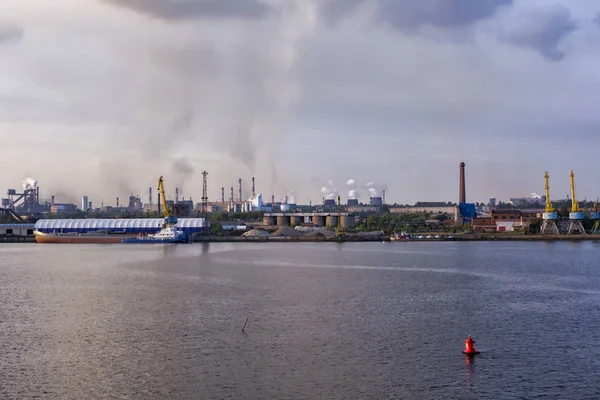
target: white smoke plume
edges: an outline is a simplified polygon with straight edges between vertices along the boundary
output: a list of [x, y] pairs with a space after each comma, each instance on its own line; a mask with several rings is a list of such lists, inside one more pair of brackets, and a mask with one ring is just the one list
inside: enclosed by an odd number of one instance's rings
[[346, 183], [346, 184], [349, 188], [348, 195], [348, 199], [357, 199], [361, 196], [357, 189], [359, 188], [359, 187], [354, 179], [349, 179]]
[[335, 200], [339, 192], [339, 191], [334, 185], [333, 181], [329, 180], [331, 181], [328, 181], [326, 186], [322, 187], [321, 192], [323, 196], [324, 196], [326, 200], [330, 200], [334, 199]]
[[288, 199], [287, 203], [290, 204], [296, 204], [296, 200], [294, 196], [295, 192], [296, 191], [290, 191], [288, 194]]
[[36, 189], [37, 187], [37, 181], [34, 179], [30, 177], [28, 177], [23, 181], [22, 186], [24, 190], [32, 189]]
[[374, 182], [369, 182], [364, 185], [364, 187], [368, 190], [370, 197], [382, 197], [383, 191], [387, 189], [387, 185], [383, 184], [379, 184]]

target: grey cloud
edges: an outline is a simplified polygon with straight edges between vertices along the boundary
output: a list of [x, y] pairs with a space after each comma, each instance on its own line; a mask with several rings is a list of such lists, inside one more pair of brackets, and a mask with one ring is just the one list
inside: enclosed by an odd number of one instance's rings
[[0, 44], [10, 41], [20, 40], [23, 35], [23, 30], [21, 27], [9, 24], [3, 24], [0, 20]]
[[565, 54], [558, 49], [558, 45], [561, 39], [577, 29], [577, 25], [572, 19], [569, 10], [560, 5], [556, 4], [548, 7], [525, 8], [519, 11], [517, 15], [511, 17], [510, 26], [504, 31], [503, 38], [509, 42], [521, 46], [533, 48], [545, 57], [552, 60], [561, 60]]
[[211, 0], [100, 0], [106, 3], [128, 8], [142, 14], [161, 19], [168, 20], [182, 20], [206, 17], [218, 18], [221, 17], [240, 17], [255, 18], [263, 16], [267, 10], [267, 5], [257, 0], [237, 0], [233, 1]]
[[492, 16], [500, 6], [512, 5], [513, 0], [429, 0], [409, 1], [387, 0], [379, 0], [382, 17], [387, 20], [399, 29], [414, 29], [427, 24], [443, 27], [452, 27], [464, 25]]
[[378, 6], [381, 20], [391, 23], [395, 28], [405, 31], [413, 30], [428, 24], [441, 27], [453, 27], [465, 25], [492, 16], [499, 7], [511, 5], [514, 0], [420, 0], [416, 1], [400, 0], [326, 0], [322, 5], [323, 12], [327, 20], [332, 21], [344, 16], [360, 5], [373, 2]]

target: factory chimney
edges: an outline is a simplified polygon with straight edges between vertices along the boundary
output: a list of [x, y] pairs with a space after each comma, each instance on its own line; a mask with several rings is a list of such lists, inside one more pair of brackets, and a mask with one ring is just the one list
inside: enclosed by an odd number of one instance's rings
[[225, 201], [225, 196], [224, 192], [225, 194], [224, 189], [225, 191], [224, 187], [220, 188], [222, 189], [222, 191], [221, 201], [224, 205]]
[[255, 177], [252, 177], [252, 197], [254, 198], [256, 194], [255, 189]]
[[385, 204], [386, 204], [385, 199], [385, 190], [382, 190], [382, 203]]
[[460, 169], [459, 188], [459, 203], [466, 203], [466, 199], [465, 178], [465, 163], [461, 161], [460, 165]]
[[243, 179], [239, 178], [239, 202], [241, 203], [243, 202], [242, 189], [242, 180]]
[[175, 203], [178, 203], [179, 201], [179, 189], [180, 188], [176, 187], [175, 192]]
[[53, 194], [51, 197], [51, 205], [54, 206], [55, 204], [55, 197]]
[[149, 187], [149, 204], [151, 205], [153, 204], [152, 191], [152, 187]]
[[232, 187], [231, 186], [230, 202], [233, 203], [234, 201], [234, 188]]
[[288, 204], [288, 196], [285, 196], [285, 203], [283, 204]]
[[119, 197], [117, 197], [116, 200], [116, 208], [119, 208]]
[[272, 197], [272, 201], [271, 204], [275, 204], [275, 198], [273, 193]]
[[159, 193], [157, 193], [157, 207], [158, 215], [160, 218], [161, 214], [161, 194]]

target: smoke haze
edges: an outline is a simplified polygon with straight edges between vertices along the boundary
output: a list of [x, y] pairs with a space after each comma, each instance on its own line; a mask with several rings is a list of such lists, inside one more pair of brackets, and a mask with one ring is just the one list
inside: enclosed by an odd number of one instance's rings
[[[143, 197], [162, 174], [171, 197], [176, 187], [184, 188], [187, 197], [201, 198], [203, 169], [209, 172], [209, 199], [220, 198], [220, 188], [234, 186], [237, 199], [237, 178], [243, 177], [245, 199], [250, 196], [252, 175], [265, 199], [293, 196], [298, 199], [336, 198], [339, 193], [354, 198], [386, 194], [387, 202], [457, 201], [459, 161], [467, 162], [467, 200], [480, 202], [495, 194], [499, 200], [525, 193], [543, 192], [543, 172], [549, 169], [554, 198], [568, 193], [568, 171], [575, 169], [579, 198], [597, 198], [600, 186], [587, 161], [595, 158], [600, 120], [595, 106], [600, 84], [595, 72], [600, 58], [600, 3], [591, 0], [543, 2], [519, 0], [394, 1], [390, 0], [241, 0], [235, 2], [210, 0], [167, 1], [159, 0], [3, 0], [0, 28], [0, 155], [3, 164], [0, 189], [19, 186], [24, 176], [35, 176], [44, 196], [60, 193], [76, 200], [86, 193], [95, 204], [111, 204], [133, 193]], [[547, 154], [562, 154], [549, 160]]]

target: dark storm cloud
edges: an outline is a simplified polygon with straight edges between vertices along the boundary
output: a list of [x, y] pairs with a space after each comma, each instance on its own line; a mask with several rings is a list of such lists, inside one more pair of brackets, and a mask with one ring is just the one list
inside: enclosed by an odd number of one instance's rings
[[20, 40], [23, 35], [23, 29], [18, 26], [7, 24], [3, 24], [0, 20], [0, 44], [10, 41]]
[[267, 10], [267, 6], [257, 0], [101, 0], [103, 2], [128, 8], [142, 14], [165, 20], [181, 20], [208, 17], [216, 18], [225, 17], [238, 17], [257, 18], [263, 16]]
[[410, 1], [386, 0], [378, 0], [380, 4], [380, 10], [383, 18], [392, 23], [394, 27], [404, 30], [407, 29], [414, 29], [427, 24], [443, 27], [452, 27], [464, 25], [492, 16], [500, 6], [512, 5], [512, 0], [428, 0]]
[[569, 10], [559, 4], [545, 7], [527, 8], [522, 10], [514, 17], [509, 29], [505, 33], [505, 39], [509, 42], [521, 46], [533, 48], [545, 57], [552, 60], [559, 60], [564, 57], [564, 53], [557, 48], [560, 40], [570, 33], [577, 29], [577, 26], [571, 17]]
[[441, 27], [452, 27], [464, 25], [492, 16], [500, 6], [507, 6], [512, 4], [514, 0], [420, 0], [416, 1], [400, 0], [325, 0], [322, 6], [323, 12], [327, 20], [332, 22], [352, 11], [358, 6], [371, 1], [375, 2], [379, 8], [381, 20], [391, 23], [395, 28], [403, 31], [415, 29], [428, 24]]

